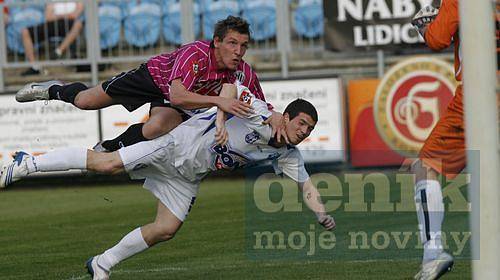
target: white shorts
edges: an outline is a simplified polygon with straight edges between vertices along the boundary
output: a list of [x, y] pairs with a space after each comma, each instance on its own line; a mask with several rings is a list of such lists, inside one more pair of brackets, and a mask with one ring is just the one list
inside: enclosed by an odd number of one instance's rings
[[119, 149], [119, 153], [124, 165], [126, 171], [132, 179], [145, 179], [144, 187], [153, 193], [180, 221], [184, 221], [188, 214], [195, 200], [200, 181], [191, 181], [183, 177], [177, 170], [174, 165], [175, 159], [173, 138], [168, 134], [152, 140], [143, 142]]

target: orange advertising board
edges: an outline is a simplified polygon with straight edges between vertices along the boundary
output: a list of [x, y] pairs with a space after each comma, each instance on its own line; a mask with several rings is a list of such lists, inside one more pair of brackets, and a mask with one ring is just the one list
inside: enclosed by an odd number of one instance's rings
[[425, 140], [430, 133], [449, 103], [453, 96], [456, 85], [451, 64], [440, 60], [426, 57], [419, 57], [403, 61], [394, 66], [386, 73], [382, 79], [360, 80], [351, 81], [348, 85], [349, 117], [350, 156], [353, 167], [400, 165], [406, 157], [416, 157]]
[[349, 82], [348, 87], [349, 117], [350, 160], [352, 165], [357, 167], [376, 166], [399, 165], [404, 159], [404, 157], [393, 151], [383, 140], [379, 134], [376, 127], [374, 117], [373, 107], [376, 90], [380, 82], [377, 78], [370, 80], [359, 80]]

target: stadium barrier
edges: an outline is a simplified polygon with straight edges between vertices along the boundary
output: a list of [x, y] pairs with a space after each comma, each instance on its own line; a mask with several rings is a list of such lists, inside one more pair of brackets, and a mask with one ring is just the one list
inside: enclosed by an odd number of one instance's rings
[[[49, 68], [55, 66], [90, 65], [91, 78], [89, 83], [96, 84], [99, 80], [100, 70], [97, 65], [130, 62], [141, 62], [156, 54], [173, 50], [181, 44], [198, 39], [210, 39], [212, 35], [213, 23], [221, 17], [231, 13], [247, 18], [251, 24], [253, 38], [248, 56], [256, 56], [265, 62], [278, 60], [281, 70], [281, 77], [286, 78], [288, 74], [290, 51], [294, 50], [303, 53], [313, 53], [323, 50], [322, 34], [309, 31], [311, 23], [302, 15], [305, 4], [298, 4], [292, 1], [256, 1], [249, 4], [245, 1], [151, 0], [138, 1], [124, 0], [74, 0], [84, 4], [85, 10], [80, 19], [84, 21], [84, 28], [69, 51], [59, 58], [54, 56], [55, 47], [62, 39], [59, 35], [49, 40], [38, 40], [37, 36], [33, 37], [37, 66]], [[8, 1], [0, 5], [8, 9], [8, 22], [4, 13], [0, 15], [0, 60], [0, 92], [14, 88], [6, 88], [5, 70], [27, 68], [31, 66], [25, 57], [21, 33], [23, 28], [44, 23], [44, 7], [48, 0]], [[320, 11], [321, 1], [314, 1], [316, 11]], [[68, 29], [69, 25], [67, 19], [63, 28]], [[47, 22], [41, 27], [47, 32]], [[262, 13], [268, 15], [264, 20]]]

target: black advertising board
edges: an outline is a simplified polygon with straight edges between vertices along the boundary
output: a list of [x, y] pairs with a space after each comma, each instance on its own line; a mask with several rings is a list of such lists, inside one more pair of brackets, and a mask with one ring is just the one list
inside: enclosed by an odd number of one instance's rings
[[399, 50], [421, 48], [425, 48], [423, 40], [409, 22], [411, 19], [423, 6], [432, 4], [430, 0], [323, 0], [325, 19], [325, 40], [326, 48], [335, 51], [348, 51], [385, 50]]

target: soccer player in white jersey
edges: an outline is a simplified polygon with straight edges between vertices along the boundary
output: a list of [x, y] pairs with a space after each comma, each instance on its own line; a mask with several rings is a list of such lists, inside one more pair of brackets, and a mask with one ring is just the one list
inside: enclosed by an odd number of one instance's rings
[[196, 115], [167, 134], [152, 140], [135, 144], [111, 153], [100, 153], [82, 148], [66, 148], [52, 151], [40, 156], [32, 156], [22, 152], [17, 154], [13, 162], [3, 167], [0, 179], [0, 187], [4, 187], [34, 172], [55, 171], [73, 169], [85, 169], [110, 174], [114, 174], [126, 171], [133, 178], [145, 178], [144, 187], [152, 192], [158, 200], [157, 214], [154, 222], [135, 229], [126, 235], [119, 243], [102, 253], [89, 259], [87, 263], [88, 270], [94, 279], [109, 279], [110, 269], [121, 261], [158, 243], [172, 238], [185, 220], [196, 196], [200, 182], [209, 172], [221, 169], [233, 170], [237, 168], [265, 161], [272, 160], [277, 172], [281, 172], [297, 182], [307, 205], [316, 215], [319, 223], [327, 230], [331, 230], [336, 226], [333, 218], [326, 213], [318, 192], [304, 167], [303, 159], [295, 145], [308, 137], [317, 122], [317, 113], [313, 105], [301, 98], [290, 103], [284, 111], [285, 131], [291, 145], [276, 142], [272, 136], [272, 128], [262, 122], [271, 116], [266, 103], [254, 97], [246, 87], [224, 84], [221, 96], [231, 97], [238, 95], [239, 99], [251, 105], [254, 113], [245, 118], [226, 116], [224, 112], [216, 107], [203, 113]]

